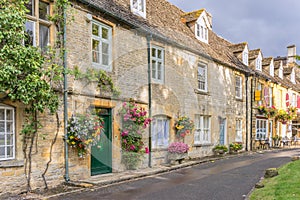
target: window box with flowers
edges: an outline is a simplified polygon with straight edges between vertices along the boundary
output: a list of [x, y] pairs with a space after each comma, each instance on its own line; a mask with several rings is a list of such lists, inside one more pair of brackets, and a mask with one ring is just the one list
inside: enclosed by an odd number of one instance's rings
[[[68, 136], [67, 142], [71, 147], [76, 149], [79, 157], [84, 157], [88, 152], [90, 147], [94, 145], [97, 145], [100, 139], [101, 131], [102, 133], [104, 129], [103, 126], [103, 119], [95, 114], [85, 113], [87, 114], [78, 114], [72, 115], [70, 119], [68, 120], [67, 133], [67, 138]], [[100, 148], [102, 147], [97, 147]]]
[[182, 142], [174, 142], [170, 144], [168, 148], [168, 160], [171, 164], [175, 164], [177, 161], [180, 164], [188, 155], [189, 146], [186, 144]]
[[258, 106], [257, 109], [258, 107], [258, 111], [260, 115], [264, 115], [266, 118], [271, 119], [275, 117], [277, 115], [278, 111], [276, 107], [274, 106], [269, 107], [263, 106]]
[[285, 124], [289, 121], [293, 119], [293, 115], [291, 115], [288, 111], [280, 109], [278, 112], [277, 116], [276, 114], [276, 119], [283, 124]]
[[149, 153], [148, 147], [144, 147], [144, 144], [142, 140], [143, 136], [144, 130], [150, 125], [151, 119], [147, 117], [147, 112], [144, 108], [139, 106], [132, 101], [130, 102], [123, 102], [121, 110], [120, 108], [119, 114], [122, 120], [122, 128], [120, 128], [121, 137], [122, 155], [122, 162], [127, 169], [137, 169], [145, 153]]
[[266, 115], [267, 114], [267, 110], [266, 106], [260, 105], [262, 106], [258, 106], [257, 108], [260, 115]]
[[183, 117], [179, 117], [177, 121], [175, 122], [175, 126], [176, 134], [177, 138], [184, 138], [186, 135], [191, 133], [194, 127], [194, 123], [190, 118], [186, 116], [181, 116]]

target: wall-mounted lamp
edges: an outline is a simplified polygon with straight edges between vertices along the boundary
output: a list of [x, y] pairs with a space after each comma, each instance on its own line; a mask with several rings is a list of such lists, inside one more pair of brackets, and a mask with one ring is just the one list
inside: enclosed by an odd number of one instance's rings
[[86, 15], [86, 21], [89, 23], [92, 19], [92, 15], [88, 13]]

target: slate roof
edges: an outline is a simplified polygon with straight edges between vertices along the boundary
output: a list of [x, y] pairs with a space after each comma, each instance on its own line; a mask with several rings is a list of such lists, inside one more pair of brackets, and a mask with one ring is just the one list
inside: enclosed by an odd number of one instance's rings
[[253, 60], [257, 58], [259, 54], [260, 51], [261, 53], [261, 50], [260, 49], [256, 49], [254, 50], [250, 50], [248, 56], [249, 60]]
[[[117, 20], [121, 20], [125, 23], [127, 22], [143, 32], [152, 33], [154, 38], [162, 39], [169, 42], [175, 43], [183, 48], [192, 52], [228, 66], [244, 72], [249, 71], [232, 53], [227, 46], [232, 44], [228, 43], [224, 44], [224, 40], [209, 30], [209, 45], [196, 39], [194, 32], [181, 20], [182, 16], [187, 16], [189, 20], [193, 20], [206, 10], [202, 9], [191, 13], [186, 13], [177, 7], [165, 0], [148, 0], [146, 3], [147, 8], [146, 19], [145, 19], [130, 12], [130, 0], [77, 0], [96, 8], [106, 15], [117, 18]], [[224, 49], [220, 48], [224, 46]]]
[[246, 45], [247, 47], [247, 42], [242, 42], [244, 43], [234, 44], [229, 47], [233, 53], [238, 53], [242, 52], [245, 48]]
[[[187, 23], [194, 21], [206, 10], [202, 9], [187, 13], [165, 0], [147, 0], [146, 4], [147, 8], [146, 19], [143, 18], [134, 14], [130, 10], [130, 0], [76, 0], [100, 11], [99, 14], [115, 18], [120, 21], [144, 33], [151, 33], [154, 38], [179, 46], [179, 47], [210, 59], [216, 62], [241, 71], [244, 72], [251, 72], [260, 77], [290, 85], [286, 80], [282, 80], [277, 77], [271, 77], [268, 71], [258, 72], [260, 71], [255, 71], [244, 65], [234, 54], [243, 51], [247, 43], [245, 42], [237, 44], [234, 44], [226, 40], [209, 30], [209, 44], [204, 43], [197, 40], [194, 34], [194, 31], [187, 26]], [[256, 58], [261, 50], [259, 49], [249, 50], [249, 60]], [[282, 57], [274, 58], [274, 68], [278, 69], [280, 60], [282, 60], [284, 65], [286, 64], [286, 58]], [[266, 65], [270, 61], [266, 59], [264, 64]]]
[[205, 9], [199, 9], [201, 10], [191, 11], [193, 12], [184, 13], [181, 17], [181, 21], [185, 23], [187, 23], [195, 21], [198, 19]]
[[270, 57], [266, 58], [263, 58], [262, 62], [262, 66], [269, 66], [270, 65], [273, 58], [274, 57]]

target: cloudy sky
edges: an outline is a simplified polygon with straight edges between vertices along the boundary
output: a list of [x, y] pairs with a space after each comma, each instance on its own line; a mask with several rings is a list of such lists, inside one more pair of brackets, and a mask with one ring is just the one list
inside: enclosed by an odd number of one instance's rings
[[290, 45], [295, 44], [297, 48], [297, 54], [300, 55], [300, 0], [168, 0], [168, 1], [187, 12], [203, 8], [204, 8], [213, 15], [213, 29], [215, 33], [233, 43], [248, 42], [250, 50], [260, 48], [262, 51], [263, 57], [267, 57], [271, 56], [275, 57], [280, 56], [284, 56], [288, 53], [286, 47]]

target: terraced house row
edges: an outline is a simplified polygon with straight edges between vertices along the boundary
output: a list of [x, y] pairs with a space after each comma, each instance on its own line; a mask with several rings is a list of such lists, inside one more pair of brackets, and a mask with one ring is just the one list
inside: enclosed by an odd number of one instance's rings
[[[62, 128], [53, 149], [52, 158], [47, 174], [49, 185], [53, 186], [63, 182], [66, 175], [73, 181], [83, 180], [94, 175], [117, 172], [127, 170], [122, 160], [122, 137], [120, 129], [123, 123], [119, 114], [124, 102], [133, 101], [146, 110], [152, 119], [150, 128], [145, 129], [143, 136], [144, 145], [150, 149], [150, 153], [145, 155], [140, 169], [167, 163], [168, 146], [173, 142], [178, 140], [174, 126], [179, 117], [186, 116], [194, 121], [194, 129], [182, 139], [189, 147], [188, 155], [191, 159], [214, 155], [212, 149], [218, 144], [228, 145], [234, 142], [241, 142], [245, 151], [255, 150], [261, 147], [261, 142], [269, 138], [270, 145], [274, 146], [273, 138], [277, 135], [291, 137], [297, 135], [297, 117], [284, 119], [273, 117], [270, 109], [276, 107], [275, 112], [282, 112], [288, 109], [295, 114], [300, 106], [299, 70], [296, 61], [296, 47], [292, 45], [287, 47], [287, 54], [283, 57], [264, 57], [261, 49], [250, 50], [247, 42], [234, 44], [219, 36], [213, 31], [213, 18], [210, 13], [202, 9], [187, 13], [164, 0], [73, 0], [67, 10], [66, 40], [67, 58], [67, 66], [71, 69], [76, 66], [81, 70], [91, 69], [104, 70], [121, 92], [119, 96], [99, 90], [94, 84], [86, 84], [80, 80], [68, 79], [68, 117], [77, 113], [84, 113], [91, 107], [97, 109], [105, 124], [101, 148], [92, 148], [90, 154], [86, 154], [84, 158], [79, 158], [76, 151], [70, 147], [66, 158], [64, 150], [63, 130]], [[0, 114], [1, 119], [0, 148], [0, 175], [5, 181], [1, 182], [0, 193], [24, 190], [26, 181], [24, 175], [24, 158], [22, 150], [22, 137], [19, 133], [23, 125], [24, 106], [4, 99], [1, 103]], [[51, 15], [55, 1], [47, 1], [31, 0], [29, 6], [28, 20], [25, 25], [31, 39], [31, 44], [42, 49], [48, 45], [53, 45], [55, 41], [55, 26], [45, 17]], [[32, 184], [34, 188], [41, 187], [42, 183], [41, 175], [49, 159], [49, 143], [55, 135], [56, 126], [53, 122], [54, 116], [40, 115], [44, 126], [41, 132], [46, 133], [46, 139], [38, 138], [36, 147], [38, 151], [32, 156]]]

